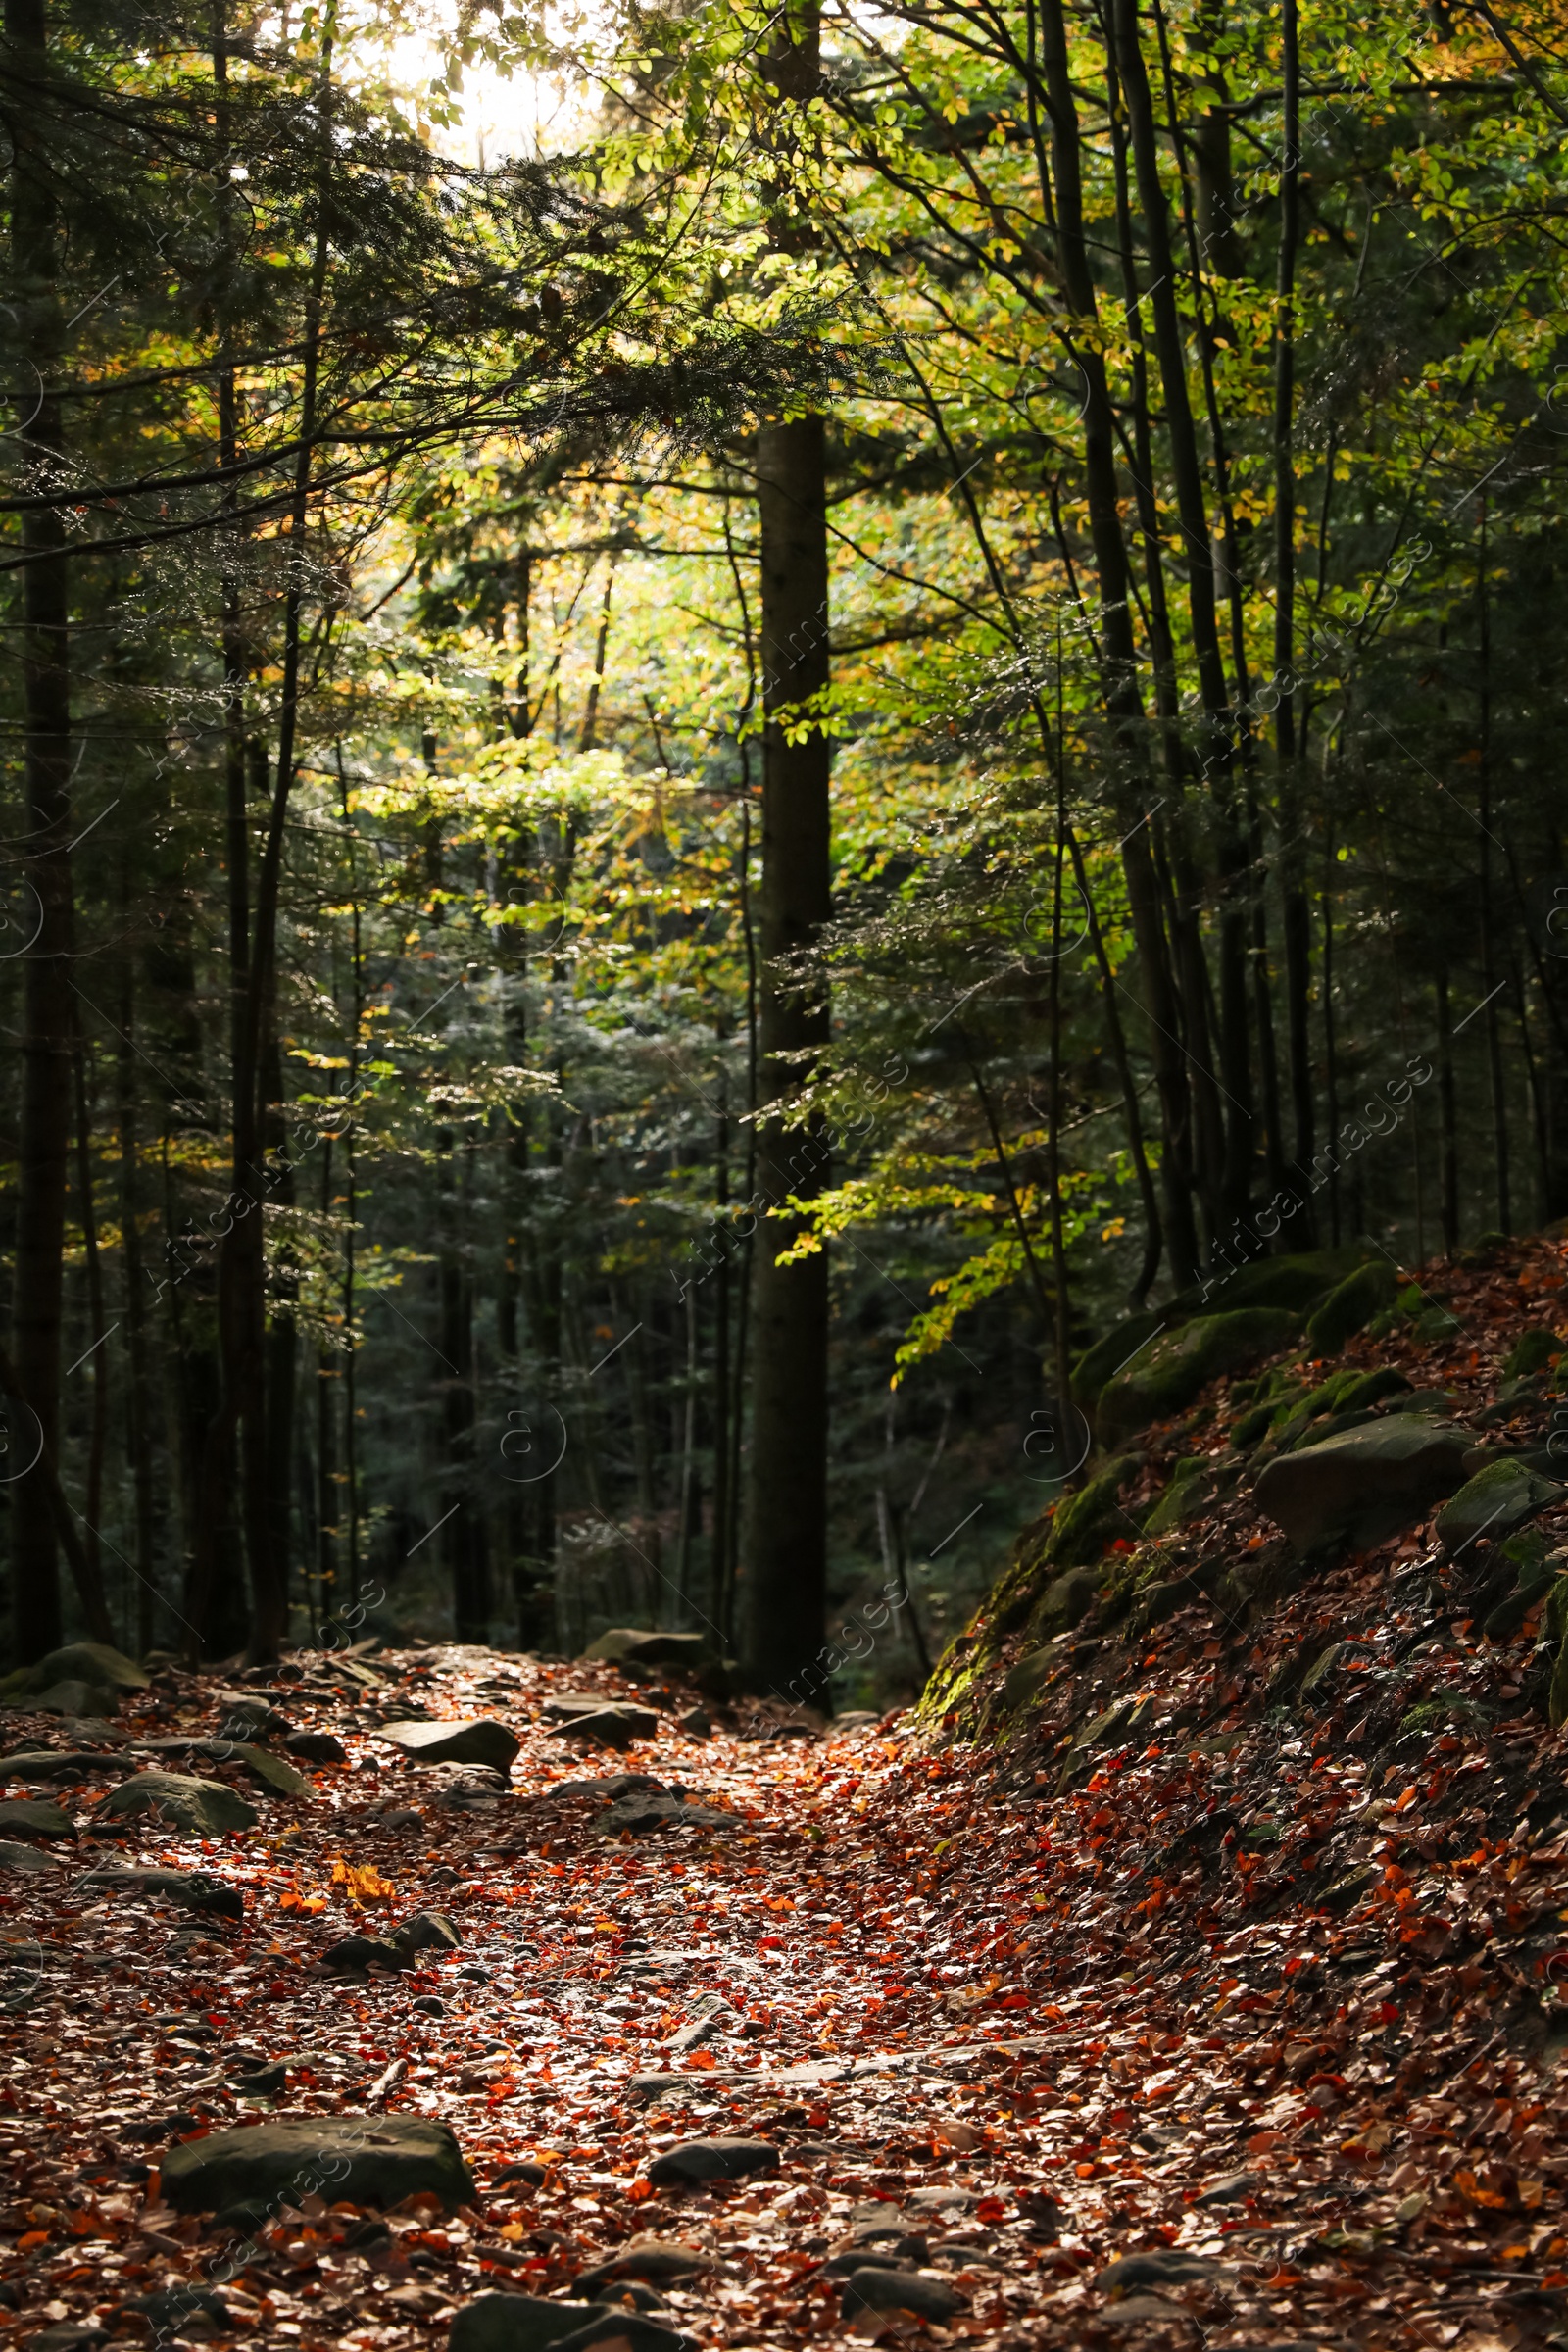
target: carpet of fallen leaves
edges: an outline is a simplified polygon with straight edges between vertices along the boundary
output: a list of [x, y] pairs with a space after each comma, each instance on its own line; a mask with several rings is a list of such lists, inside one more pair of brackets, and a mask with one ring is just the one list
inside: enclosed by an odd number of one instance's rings
[[[560, 2297], [636, 2233], [695, 2244], [709, 2267], [638, 2299], [701, 2346], [794, 2345], [832, 2332], [1019, 2345], [1498, 2346], [1568, 2341], [1558, 1981], [1568, 1978], [1568, 1807], [1563, 1744], [1531, 1695], [1532, 1620], [1502, 1645], [1481, 1639], [1461, 1573], [1422, 1527], [1311, 1582], [1255, 1624], [1225, 1624], [1197, 1602], [1134, 1647], [1086, 1640], [1024, 1738], [963, 1740], [912, 1715], [823, 1729], [745, 1704], [711, 1708], [710, 1736], [678, 1725], [697, 1693], [677, 1678], [449, 1645], [347, 1657], [302, 1650], [269, 1674], [163, 1672], [107, 1726], [11, 1716], [8, 1749], [50, 1745], [111, 1756], [77, 1785], [9, 1782], [6, 1793], [63, 1803], [78, 1845], [58, 1873], [1, 1872], [0, 2331], [51, 2347], [169, 2336], [133, 2304], [221, 2277], [220, 2307], [172, 2324], [190, 2341], [396, 2347], [437, 2343], [466, 2300], [501, 2287]], [[425, 2113], [453, 2124], [481, 2194], [454, 2218], [418, 2202], [381, 2218], [312, 2196], [262, 2230], [237, 2278], [220, 2271], [223, 2239], [160, 2199], [159, 2157], [173, 2141], [259, 2115]], [[239, 1689], [346, 1751], [286, 1796], [225, 1760], [187, 1766], [246, 1791], [261, 1826], [210, 1839], [93, 1814], [146, 1739], [222, 1732]], [[1419, 1366], [1480, 1414], [1522, 1311], [1538, 1322], [1562, 1252], [1540, 1245], [1447, 1285], [1462, 1330]], [[873, 2225], [898, 2225], [900, 2255], [959, 2299], [947, 2325], [845, 2307], [845, 2274]], [[379, 1727], [417, 1718], [494, 1718], [522, 1742], [505, 1786], [479, 1769], [407, 1761]], [[776, 2143], [776, 2173], [699, 2188], [653, 2188], [649, 2163], [684, 2138], [735, 2132]], [[77, 1883], [96, 1862], [207, 1871], [244, 1893], [238, 1922]], [[588, 1691], [656, 1708], [658, 1731], [625, 1753], [597, 1749], [546, 1718], [547, 1701]], [[331, 1946], [434, 1909], [454, 1923], [460, 1949], [345, 1976]], [[1056, 1760], [1074, 1722], [1109, 1696], [1138, 1696], [1138, 1733], [1063, 1789]], [[699, 1817], [606, 1833], [628, 1771], [689, 1799]], [[1309, 1707], [1277, 1702], [1281, 1661], [1342, 1643]], [[1245, 1496], [1182, 1533], [1187, 1545], [1252, 1543]], [[1447, 1697], [1449, 1729], [1397, 1731], [1416, 1700]], [[1224, 1391], [1204, 1400], [1203, 1450], [1224, 1446]], [[1539, 1435], [1545, 1404], [1497, 1429]]]

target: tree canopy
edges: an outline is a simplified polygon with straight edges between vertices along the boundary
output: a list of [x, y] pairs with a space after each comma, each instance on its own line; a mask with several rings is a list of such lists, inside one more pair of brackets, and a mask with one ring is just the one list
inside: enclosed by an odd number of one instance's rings
[[[1558, 770], [1568, 91], [1558, 8], [1196, 0], [894, 0], [876, 12], [684, 2], [589, 13], [170, 10], [100, 0], [7, 0], [0, 81], [9, 151], [1, 568], [6, 603], [3, 1155], [7, 1575], [19, 1657], [81, 1629], [130, 1649], [267, 1656], [303, 1628], [368, 1619], [569, 1653], [619, 1622], [696, 1628], [752, 1678], [823, 1702], [919, 1684], [1018, 1529], [1081, 1480], [1096, 1434], [1073, 1364], [1268, 1256], [1341, 1250], [1414, 1280], [1438, 1257], [1568, 1214], [1568, 891]], [[569, 137], [466, 153], [464, 94], [476, 74], [568, 94]], [[816, 1646], [861, 1592], [889, 1582], [911, 1601], [869, 1665]]]

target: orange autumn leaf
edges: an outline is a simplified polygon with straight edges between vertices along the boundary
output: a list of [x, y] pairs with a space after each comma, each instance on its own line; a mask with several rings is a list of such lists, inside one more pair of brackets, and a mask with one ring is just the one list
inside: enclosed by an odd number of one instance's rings
[[334, 1887], [341, 1887], [350, 1903], [356, 1907], [370, 1903], [388, 1901], [396, 1891], [392, 1883], [384, 1879], [374, 1864], [351, 1865], [340, 1856], [333, 1860], [332, 1881]]

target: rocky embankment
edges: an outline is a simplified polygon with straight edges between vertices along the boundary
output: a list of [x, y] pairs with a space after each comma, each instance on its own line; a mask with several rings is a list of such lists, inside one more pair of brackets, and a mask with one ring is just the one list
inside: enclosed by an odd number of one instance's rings
[[267, 1676], [192, 1675], [79, 1646], [11, 1687], [0, 1811], [0, 2329], [51, 2352], [114, 2341], [636, 2352], [796, 2344], [830, 2333], [1038, 2346], [1511, 2346], [1562, 2338], [1568, 2279], [1557, 2068], [1568, 2043], [1568, 1804], [1558, 1714], [1568, 1530], [1553, 1447], [1563, 1251], [1547, 1241], [1502, 1250], [1420, 1290], [1336, 1261], [1276, 1261], [1111, 1345], [1080, 1372], [1100, 1442], [1079, 1491], [1036, 1529], [911, 1715], [825, 1727], [704, 1694], [667, 1637], [570, 1664], [466, 1648], [297, 1654]]

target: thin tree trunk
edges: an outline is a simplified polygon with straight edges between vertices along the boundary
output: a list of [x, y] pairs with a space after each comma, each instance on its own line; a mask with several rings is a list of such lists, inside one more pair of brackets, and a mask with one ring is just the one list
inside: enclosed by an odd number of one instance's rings
[[103, 1470], [108, 1429], [109, 1388], [104, 1294], [95, 1210], [85, 1039], [78, 1037], [75, 1067], [77, 1181], [87, 1280], [93, 1390], [87, 1469], [84, 1551], [92, 1579], [102, 1585], [100, 1522], [102, 1505]]
[[1315, 1110], [1310, 1039], [1310, 925], [1298, 834], [1302, 716], [1298, 725], [1295, 676], [1296, 564], [1295, 356], [1295, 276], [1299, 237], [1299, 76], [1298, 0], [1282, 0], [1283, 146], [1274, 360], [1275, 540], [1274, 693], [1282, 847], [1283, 937], [1293, 1131], [1292, 1145], [1302, 1247], [1315, 1240], [1315, 1223], [1306, 1177], [1315, 1150]]
[[[251, 920], [247, 982], [234, 1052], [236, 1168], [231, 1221], [220, 1264], [220, 1284], [227, 1283], [225, 1330], [239, 1375], [228, 1407], [228, 1432], [242, 1413], [245, 1523], [253, 1606], [249, 1651], [258, 1660], [275, 1657], [287, 1629], [286, 1574], [273, 1555], [265, 1413], [266, 1295], [261, 1210], [267, 1180], [256, 1164], [267, 1091], [263, 1045], [272, 1025], [277, 929], [287, 813], [297, 764], [308, 520], [316, 438], [322, 302], [329, 252], [327, 182], [332, 153], [328, 130], [320, 152], [312, 270], [306, 293], [297, 460], [290, 505], [276, 764]], [[198, 1635], [204, 1629], [214, 1564], [209, 1555], [195, 1578], [201, 1607], [187, 1609]], [[330, 113], [332, 42], [323, 41], [319, 90], [323, 128]], [[227, 1431], [222, 1445], [210, 1446], [205, 1479], [221, 1477]]]
[[[37, 896], [36, 930], [24, 960], [14, 1317], [17, 1380], [38, 1424], [13, 1433], [11, 1457], [26, 1459], [37, 1442], [51, 1463], [58, 1449], [65, 1223], [72, 1112], [73, 997], [71, 982], [73, 902], [70, 853], [72, 748], [68, 553], [64, 514], [56, 506], [26, 509], [20, 520], [24, 569], [21, 628], [14, 643], [21, 668], [26, 879]], [[24, 96], [10, 104], [12, 313], [26, 373], [35, 373], [39, 388], [19, 453], [25, 489], [36, 494], [64, 483], [66, 460], [63, 403], [57, 386], [64, 333], [56, 281], [58, 229], [47, 113]], [[59, 1644], [63, 1628], [57, 1555], [60, 1515], [41, 1466], [14, 1484], [12, 1560], [13, 1619], [17, 1657], [27, 1663]], [[13, 91], [45, 86], [50, 70], [46, 0], [5, 0], [4, 19]]]
[[[51, 1518], [54, 1534], [69, 1562], [87, 1631], [93, 1640], [113, 1644], [116, 1632], [99, 1580], [93, 1574], [62, 1486], [52, 1446], [43, 1443], [30, 1471], [27, 1481], [43, 1498]], [[0, 1348], [0, 1392], [22, 1407], [34, 1429], [41, 1426], [41, 1414], [32, 1402], [11, 1358]]]
[[578, 742], [578, 751], [583, 754], [596, 748], [599, 711], [607, 657], [613, 588], [618, 558], [618, 550], [610, 555], [596, 640], [594, 665], [586, 699], [584, 716]]
[[[277, 1252], [276, 1284], [278, 1310], [268, 1319], [265, 1334], [264, 1476], [262, 1500], [268, 1517], [268, 1554], [277, 1590], [270, 1601], [282, 1617], [264, 1616], [259, 1597], [253, 1594], [252, 1643], [264, 1627], [275, 1644], [250, 1656], [251, 1664], [269, 1661], [287, 1638], [289, 1578], [293, 1547], [293, 1458], [295, 1432], [298, 1344], [294, 1306], [299, 1295], [298, 1267], [291, 1247], [285, 1242]], [[283, 1212], [295, 1206], [296, 1193], [292, 1162], [287, 1152], [281, 1057], [275, 1032], [269, 1040], [267, 1141], [277, 1157], [274, 1170], [276, 1202]]]
[[1341, 1210], [1338, 1167], [1339, 1132], [1339, 1108], [1337, 1036], [1334, 1005], [1333, 930], [1334, 913], [1332, 885], [1335, 871], [1332, 835], [1325, 837], [1325, 873], [1322, 897], [1322, 991], [1325, 1045], [1331, 1243], [1338, 1248], [1341, 1238]]
[[689, 1283], [685, 1295], [685, 1393], [681, 1416], [680, 1510], [677, 1544], [677, 1578], [683, 1620], [689, 1620], [693, 1596], [694, 1552], [701, 1536], [701, 1478], [697, 1455], [698, 1409], [700, 1387], [700, 1327], [697, 1284]]
[[1488, 547], [1488, 512], [1484, 490], [1480, 499], [1480, 525], [1477, 576], [1480, 726], [1479, 817], [1481, 836], [1479, 858], [1479, 916], [1486, 1048], [1493, 1118], [1497, 1229], [1506, 1235], [1512, 1232], [1509, 1134], [1498, 998], [1502, 985], [1496, 974], [1495, 916], [1493, 894], [1492, 702], [1490, 599], [1487, 576]]
[[[1054, 1341], [1055, 1403], [1060, 1422], [1059, 1446], [1063, 1461], [1072, 1461], [1070, 1310], [1060, 1186], [1060, 1130], [1063, 1107], [1061, 1060], [1062, 919], [1062, 885], [1068, 827], [1062, 712], [1058, 705], [1054, 743], [1056, 837], [1053, 866], [1052, 957], [1049, 1015], [1051, 1050], [1050, 1112], [1048, 1121], [1047, 1153], [1054, 1302]], [[1057, 677], [1061, 675], [1060, 645], [1057, 641]]]
[[724, 1077], [720, 1071], [719, 1112], [715, 1137], [715, 1228], [718, 1238], [715, 1295], [713, 1356], [711, 1385], [712, 1461], [712, 1528], [708, 1607], [712, 1626], [722, 1629], [730, 1565], [730, 1377], [732, 1293], [729, 1217], [729, 1122], [725, 1109]]
[[1440, 968], [1436, 980], [1436, 1000], [1439, 1042], [1439, 1091], [1441, 1129], [1441, 1182], [1444, 1253], [1451, 1261], [1457, 1256], [1460, 1237], [1457, 1130], [1449, 991], [1446, 971]]
[[127, 955], [122, 958], [122, 984], [118, 1006], [117, 1096], [120, 1166], [120, 1211], [123, 1245], [124, 1307], [129, 1368], [125, 1398], [126, 1446], [133, 1494], [138, 1599], [133, 1653], [142, 1657], [152, 1645], [154, 1624], [154, 1504], [150, 1448], [149, 1379], [139, 1207], [139, 1173], [135, 1126], [134, 1007], [131, 960]]
[[1138, 1095], [1116, 1001], [1116, 984], [1090, 891], [1086, 867], [1074, 829], [1069, 822], [1065, 834], [1090, 931], [1091, 944], [1100, 974], [1110, 1052], [1121, 1089], [1128, 1140], [1144, 1211], [1146, 1240], [1139, 1274], [1130, 1292], [1130, 1304], [1141, 1309], [1157, 1272], [1163, 1248], [1163, 1232], [1156, 1190], [1148, 1158]]

